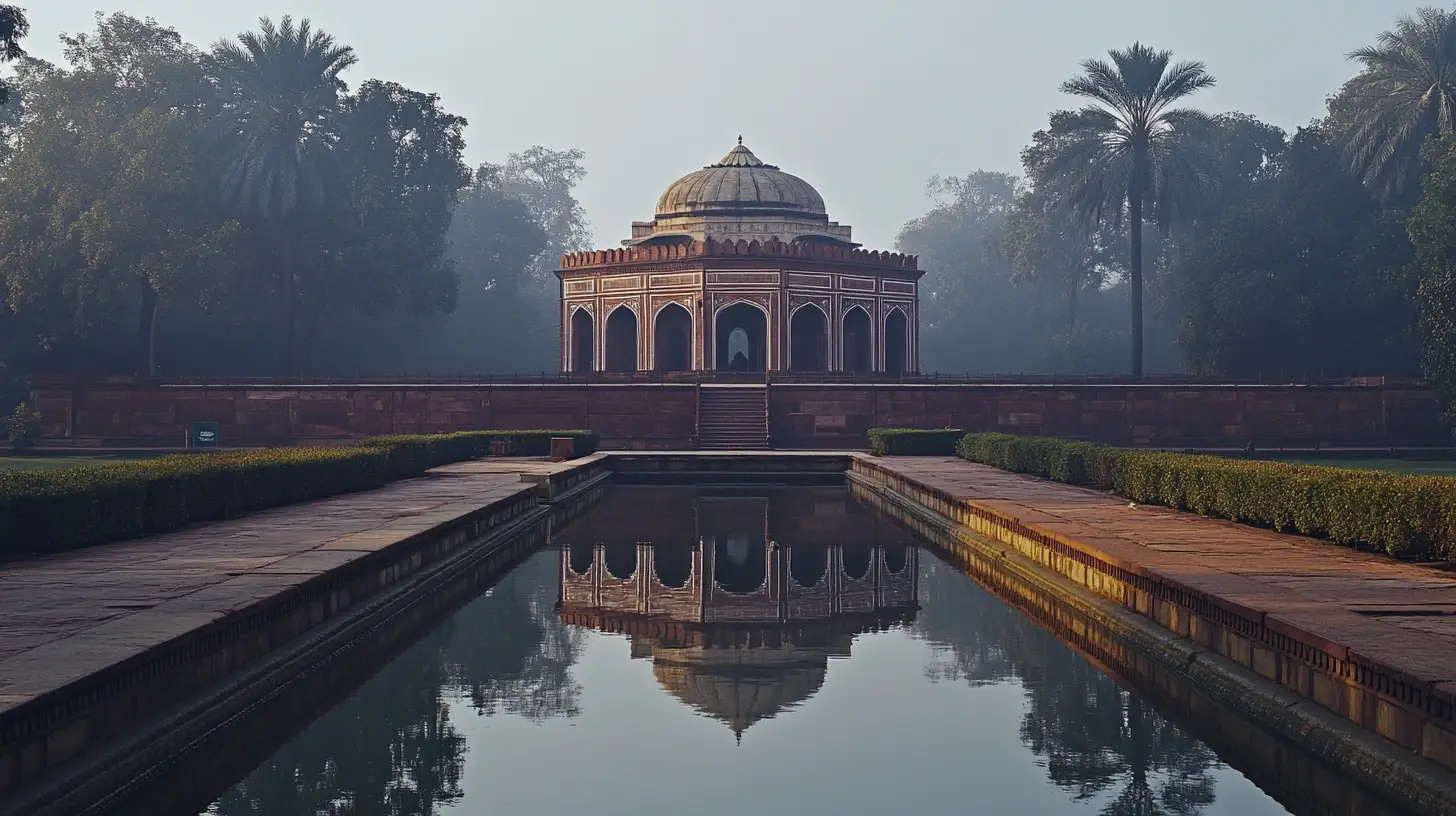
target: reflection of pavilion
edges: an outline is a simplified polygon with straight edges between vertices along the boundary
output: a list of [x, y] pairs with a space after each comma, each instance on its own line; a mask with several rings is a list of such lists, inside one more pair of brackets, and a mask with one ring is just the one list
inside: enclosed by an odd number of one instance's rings
[[716, 494], [701, 488], [620, 488], [556, 539], [562, 551], [560, 616], [564, 622], [628, 635], [634, 657], [651, 658], [657, 681], [691, 707], [726, 723], [737, 733], [812, 696], [823, 683], [830, 657], [848, 657], [853, 636], [911, 620], [917, 608], [918, 550], [905, 534], [856, 503], [843, 488]]

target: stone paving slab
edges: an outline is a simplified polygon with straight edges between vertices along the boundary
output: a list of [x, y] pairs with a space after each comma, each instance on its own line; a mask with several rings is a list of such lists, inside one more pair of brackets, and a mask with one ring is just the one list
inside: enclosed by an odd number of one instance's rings
[[1456, 681], [1456, 573], [1434, 566], [1404, 562], [1305, 537], [1284, 534], [1157, 507], [1136, 505], [1114, 495], [1010, 473], [952, 457], [873, 457], [874, 464], [959, 499], [967, 500], [1083, 543], [1118, 560], [1136, 563], [1182, 584], [1266, 615], [1267, 621], [1386, 664], [1431, 682]]
[[551, 463], [544, 460], [500, 459], [456, 464], [375, 490], [260, 512], [239, 519], [200, 524], [171, 534], [0, 563], [0, 711], [5, 711], [51, 689], [80, 678], [303, 583], [320, 574], [501, 499], [535, 489], [522, 475], [542, 476], [582, 462]]

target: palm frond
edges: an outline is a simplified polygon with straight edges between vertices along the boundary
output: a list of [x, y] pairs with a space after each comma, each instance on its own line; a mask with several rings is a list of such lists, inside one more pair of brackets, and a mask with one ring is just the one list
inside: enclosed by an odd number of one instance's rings
[[1407, 190], [1420, 169], [1419, 147], [1427, 137], [1449, 134], [1456, 128], [1456, 30], [1456, 14], [1443, 9], [1425, 8], [1399, 19], [1393, 29], [1382, 33], [1374, 44], [1354, 50], [1348, 56], [1362, 65], [1362, 72], [1348, 83], [1342, 93], [1350, 100], [1353, 116], [1344, 126], [1344, 159], [1369, 187], [1387, 199]]

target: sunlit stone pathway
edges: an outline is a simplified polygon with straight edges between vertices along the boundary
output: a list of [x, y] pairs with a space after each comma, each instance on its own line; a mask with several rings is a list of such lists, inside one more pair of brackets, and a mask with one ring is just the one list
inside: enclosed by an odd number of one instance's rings
[[997, 512], [1079, 543], [1105, 556], [1107, 560], [1165, 577], [1246, 610], [1267, 625], [1285, 627], [1296, 637], [1339, 653], [1349, 650], [1409, 674], [1449, 693], [1456, 689], [1456, 574], [1433, 565], [1409, 563], [1309, 538], [1284, 534], [1153, 506], [1133, 505], [1121, 497], [1011, 473], [951, 457], [867, 457], [866, 461], [950, 496]]
[[383, 488], [260, 512], [238, 519], [197, 525], [174, 533], [0, 563], [0, 713], [69, 682], [119, 662], [386, 547], [479, 510], [483, 506], [535, 488], [521, 479], [524, 473], [542, 475], [564, 467], [537, 460], [500, 459], [463, 463], [434, 470], [426, 477], [396, 482]]

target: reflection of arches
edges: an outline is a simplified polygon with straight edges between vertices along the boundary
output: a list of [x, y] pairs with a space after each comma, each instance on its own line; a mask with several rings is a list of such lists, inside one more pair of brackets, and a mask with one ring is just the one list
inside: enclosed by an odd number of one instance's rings
[[610, 544], [605, 547], [604, 561], [607, 571], [612, 577], [622, 580], [627, 580], [633, 577], [637, 568], [637, 548], [635, 544]]
[[857, 581], [865, 579], [869, 573], [872, 557], [872, 553], [868, 545], [860, 544], [849, 544], [842, 547], [842, 560], [844, 572], [847, 577]]
[[908, 551], [906, 545], [886, 545], [883, 551], [883, 559], [886, 571], [891, 574], [897, 574], [904, 570], [908, 557]]
[[658, 582], [669, 588], [681, 588], [686, 586], [692, 574], [692, 548], [685, 546], [657, 545], [653, 550], [653, 566]]
[[827, 551], [824, 546], [793, 546], [790, 551], [790, 574], [793, 581], [802, 588], [813, 588], [823, 577], [827, 568]]
[[691, 355], [693, 326], [690, 312], [679, 303], [670, 303], [659, 310], [654, 321], [653, 335], [654, 367], [656, 371], [686, 371], [692, 369]]
[[595, 341], [594, 319], [586, 308], [578, 308], [573, 311], [571, 321], [571, 356], [568, 369], [573, 372], [588, 372], [593, 370]]
[[586, 575], [591, 569], [595, 560], [595, 549], [592, 545], [580, 544], [575, 544], [570, 547], [569, 554], [569, 566], [572, 572], [578, 575]]
[[755, 592], [763, 586], [766, 580], [766, 558], [764, 544], [762, 540], [748, 533], [734, 533], [715, 540], [714, 580], [718, 587], [731, 593], [744, 594]]
[[614, 309], [609, 315], [605, 324], [605, 355], [606, 370], [610, 372], [633, 372], [637, 370], [637, 350], [638, 322], [636, 314], [624, 304]]
[[871, 321], [868, 312], [860, 306], [853, 306], [844, 314], [842, 336], [843, 340], [842, 363], [843, 370], [851, 372], [869, 372], [873, 365], [871, 329]]
[[[735, 370], [735, 359], [739, 360], [737, 366], [739, 370], [764, 371], [766, 367], [767, 315], [762, 309], [752, 304], [740, 301], [717, 311], [715, 318], [715, 368], [719, 370]], [[735, 352], [743, 351], [743, 358], [735, 358]]]
[[884, 370], [891, 374], [901, 374], [908, 370], [908, 321], [903, 311], [897, 308], [892, 308], [886, 317], [884, 329], [884, 343], [885, 353]]
[[827, 370], [828, 333], [827, 315], [815, 304], [806, 304], [795, 310], [790, 320], [790, 367], [791, 371], [814, 372]]

